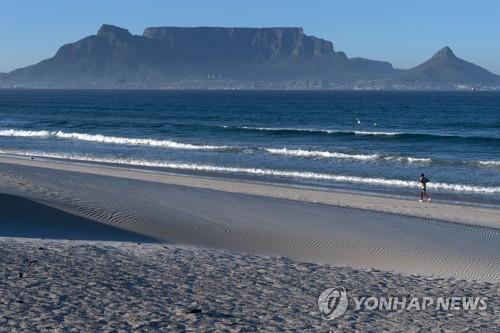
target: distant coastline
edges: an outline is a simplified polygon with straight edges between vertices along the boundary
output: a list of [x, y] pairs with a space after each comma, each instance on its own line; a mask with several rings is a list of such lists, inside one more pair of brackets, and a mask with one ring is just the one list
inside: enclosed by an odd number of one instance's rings
[[210, 87], [202, 88], [204, 87], [156, 87], [158, 88], [150, 87], [146, 88], [134, 87], [108, 87], [104, 88], [88, 87], [46, 87], [0, 86], [0, 90], [17, 90], [34, 91], [38, 90], [45, 91], [129, 91], [179, 91], [194, 92], [198, 91], [203, 92], [229, 92], [233, 91], [262, 92], [376, 92], [426, 92], [452, 92], [475, 93], [500, 92], [500, 87], [485, 87], [477, 88], [473, 87], [463, 88], [445, 88], [435, 89], [413, 88], [415, 89], [407, 88], [396, 89], [394, 88], [375, 89], [367, 88], [363, 89], [359, 88], [355, 89], [351, 88], [306, 88], [302, 89], [298, 88], [272, 88], [228, 87], [226, 88], [222, 87], [218, 88]]

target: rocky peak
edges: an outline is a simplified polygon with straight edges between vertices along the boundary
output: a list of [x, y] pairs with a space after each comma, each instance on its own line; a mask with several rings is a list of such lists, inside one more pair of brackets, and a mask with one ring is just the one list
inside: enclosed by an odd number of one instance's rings
[[441, 49], [433, 55], [433, 58], [457, 58], [450, 47], [445, 47]]
[[103, 24], [97, 33], [97, 36], [101, 37], [109, 41], [109, 42], [113, 42], [117, 40], [125, 40], [131, 37], [133, 35], [126, 29], [111, 25]]

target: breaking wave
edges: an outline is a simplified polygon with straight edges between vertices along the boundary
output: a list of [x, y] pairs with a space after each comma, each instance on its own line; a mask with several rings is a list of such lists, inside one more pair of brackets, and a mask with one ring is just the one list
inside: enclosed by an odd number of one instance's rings
[[241, 126], [219, 126], [219, 127], [230, 130], [251, 131], [273, 132], [277, 134], [281, 133], [286, 134], [299, 134], [322, 135], [351, 136], [367, 136], [384, 137], [398, 139], [417, 139], [422, 140], [429, 139], [433, 140], [450, 139], [482, 140], [487, 140], [500, 141], [500, 137], [494, 136], [479, 136], [455, 134], [440, 134], [434, 133], [412, 132], [375, 131], [352, 130], [354, 131], [332, 129], [310, 128], [280, 127], [263, 127]]
[[348, 135], [351, 134], [359, 135], [378, 136], [376, 135], [385, 136], [393, 136], [398, 135], [403, 133], [395, 132], [391, 132], [369, 131], [344, 131], [329, 129], [300, 128], [291, 128], [283, 127], [285, 128], [273, 127], [255, 127], [243, 126], [239, 127], [225, 126], [221, 126], [222, 128], [231, 129], [235, 129], [255, 131], [260, 131], [283, 132], [298, 132], [332, 134]]
[[77, 140], [82, 141], [112, 144], [159, 147], [178, 149], [201, 150], [219, 150], [230, 149], [233, 147], [226, 146], [204, 145], [198, 145], [186, 143], [181, 143], [170, 140], [162, 140], [142, 138], [133, 138], [113, 136], [107, 136], [99, 134], [75, 133], [71, 133], [60, 131], [50, 131], [42, 130], [38, 131], [22, 130], [7, 129], [5, 130], [0, 130], [0, 136], [21, 137], [52, 137], [62, 139]]
[[280, 149], [272, 148], [266, 148], [265, 151], [272, 154], [282, 155], [296, 157], [321, 158], [333, 158], [342, 159], [365, 160], [373, 160], [379, 158], [379, 154], [366, 154], [368, 155], [360, 154], [349, 154], [337, 152], [321, 151], [313, 151], [298, 149], [290, 149], [284, 148]]
[[479, 161], [478, 163], [481, 165], [485, 166], [500, 167], [500, 161]]
[[[7, 137], [18, 137], [53, 138], [67, 140], [73, 140], [109, 144], [139, 146], [145, 146], [161, 148], [192, 150], [207, 150], [231, 152], [243, 150], [247, 152], [254, 153], [260, 151], [264, 151], [270, 154], [301, 158], [334, 159], [360, 161], [370, 162], [373, 161], [381, 161], [405, 163], [431, 163], [460, 164], [464, 164], [492, 167], [500, 167], [500, 161], [472, 161], [434, 160], [430, 158], [401, 156], [384, 155], [375, 153], [371, 154], [364, 154], [324, 151], [319, 151], [302, 149], [276, 148], [260, 148], [256, 147], [250, 148], [238, 147], [223, 145], [214, 145], [183, 143], [170, 140], [163, 140], [144, 138], [134, 138], [115, 136], [108, 136], [100, 134], [93, 134], [72, 132], [40, 130], [36, 131], [11, 129], [0, 130], [0, 136]], [[376, 132], [382, 135], [389, 135], [388, 133]]]
[[386, 156], [382, 158], [385, 160], [393, 161], [411, 163], [431, 163], [433, 159], [429, 158], [423, 158], [411, 157], [391, 156]]
[[291, 149], [283, 148], [279, 149], [273, 148], [266, 148], [265, 151], [272, 154], [288, 156], [293, 157], [316, 158], [323, 158], [342, 159], [355, 160], [366, 161], [381, 160], [401, 162], [410, 163], [428, 163], [432, 162], [432, 158], [403, 157], [405, 156], [383, 156], [379, 154], [350, 154], [338, 152], [320, 151], [313, 151], [298, 149]]
[[[213, 172], [267, 176], [272, 176], [301, 179], [324, 180], [345, 183], [349, 183], [369, 185], [375, 185], [400, 188], [416, 188], [418, 184], [416, 181], [401, 180], [399, 179], [375, 178], [321, 173], [302, 171], [285, 170], [223, 166], [205, 164], [183, 163], [164, 161], [156, 161], [140, 159], [130, 159], [118, 158], [98, 157], [90, 155], [84, 155], [61, 153], [52, 153], [29, 151], [12, 151], [0, 150], [0, 153], [7, 154], [71, 160], [137, 166], [155, 167], [182, 170]], [[479, 193], [486, 194], [493, 194], [500, 193], [500, 187], [474, 186], [476, 185], [439, 183], [429, 183], [429, 188], [438, 190]]]

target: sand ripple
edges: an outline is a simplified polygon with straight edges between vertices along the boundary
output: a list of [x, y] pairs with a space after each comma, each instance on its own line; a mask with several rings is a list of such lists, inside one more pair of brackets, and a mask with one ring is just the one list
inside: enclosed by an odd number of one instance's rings
[[304, 261], [348, 266], [362, 268], [374, 268], [404, 273], [487, 281], [500, 281], [500, 230], [496, 229], [408, 216], [265, 197], [153, 182], [55, 170], [3, 165], [0, 171], [1, 191], [23, 196], [44, 204], [90, 219], [173, 243], [225, 249], [260, 254], [285, 256]]

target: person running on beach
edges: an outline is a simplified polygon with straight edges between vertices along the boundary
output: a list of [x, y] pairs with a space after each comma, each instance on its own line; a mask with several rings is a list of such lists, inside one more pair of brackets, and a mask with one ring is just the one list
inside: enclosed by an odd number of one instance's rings
[[419, 200], [421, 203], [424, 197], [427, 198], [427, 201], [431, 202], [431, 198], [426, 192], [426, 185], [429, 181], [429, 179], [427, 179], [423, 173], [422, 173], [419, 179], [419, 186], [421, 191], [420, 194], [420, 200]]

